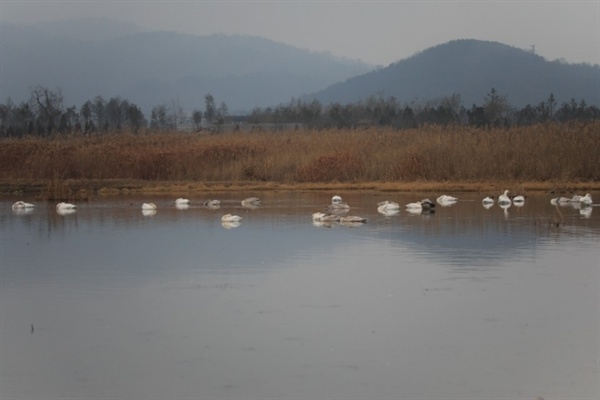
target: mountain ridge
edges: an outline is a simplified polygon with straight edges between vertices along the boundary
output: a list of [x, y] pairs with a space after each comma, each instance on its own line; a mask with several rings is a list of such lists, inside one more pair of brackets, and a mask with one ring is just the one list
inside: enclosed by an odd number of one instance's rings
[[[26, 101], [32, 88], [37, 85], [61, 89], [68, 104], [80, 104], [99, 95], [107, 98], [119, 96], [139, 105], [147, 114], [153, 106], [177, 102], [190, 111], [194, 108], [204, 108], [204, 94], [211, 93], [217, 101], [226, 103], [231, 111], [249, 111], [255, 107], [264, 107], [286, 101], [291, 97], [313, 92], [343, 79], [371, 70], [372, 66], [365, 63], [301, 49], [260, 37], [220, 34], [201, 36], [162, 31], [129, 33], [124, 35], [90, 40], [86, 34], [81, 40], [74, 36], [67, 39], [48, 28], [17, 26], [3, 23], [1, 35], [0, 82], [2, 102], [8, 97], [17, 102]], [[254, 77], [258, 75], [269, 76], [279, 84], [257, 87]], [[238, 88], [224, 81], [228, 76], [237, 82]], [[202, 86], [188, 86], [189, 80], [201, 82]], [[247, 90], [258, 90], [254, 96], [246, 94]], [[150, 92], [147, 87], [154, 87], [158, 91]]]
[[364, 100], [371, 96], [394, 96], [399, 102], [408, 104], [434, 102], [446, 97], [459, 94], [464, 107], [482, 103], [492, 87], [514, 107], [539, 104], [552, 93], [558, 103], [584, 99], [590, 105], [600, 105], [600, 66], [564, 63], [559, 60], [549, 61], [534, 53], [497, 42], [474, 39], [457, 39], [428, 48], [383, 67], [303, 49], [255, 36], [215, 34], [203, 36], [161, 31], [142, 31], [134, 26], [103, 19], [92, 19], [83, 21], [72, 21], [65, 25], [48, 23], [37, 26], [23, 26], [3, 22], [0, 28], [0, 102], [9, 98], [14, 102], [27, 101], [32, 88], [38, 85], [62, 90], [66, 106], [79, 106], [97, 96], [123, 98], [135, 104], [148, 116], [152, 107], [163, 104], [181, 106], [185, 112], [204, 108], [204, 96], [210, 92], [218, 103], [225, 102], [231, 114], [249, 113], [252, 109], [277, 106], [293, 99], [318, 100], [324, 105], [336, 102], [349, 103]]
[[584, 99], [589, 104], [600, 105], [600, 69], [598, 65], [576, 64], [563, 63], [559, 61], [549, 61], [534, 53], [497, 42], [472, 39], [458, 39], [431, 47], [390, 65], [340, 82], [307, 96], [306, 99], [315, 99], [326, 104], [334, 102], [356, 102], [373, 95], [394, 96], [399, 102], [431, 101], [458, 94], [466, 105], [482, 103], [487, 93], [493, 88], [506, 97], [510, 104], [517, 107], [536, 104], [546, 99], [552, 93], [559, 102]]

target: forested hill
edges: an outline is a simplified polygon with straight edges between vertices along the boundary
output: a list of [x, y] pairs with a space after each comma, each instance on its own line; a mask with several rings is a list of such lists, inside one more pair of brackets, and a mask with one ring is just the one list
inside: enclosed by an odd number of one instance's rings
[[431, 48], [383, 68], [335, 84], [308, 97], [326, 104], [337, 102], [344, 104], [364, 100], [370, 96], [395, 97], [401, 103], [416, 101], [422, 103], [433, 101], [456, 94], [460, 95], [464, 106], [483, 103], [485, 96], [493, 87], [501, 95], [506, 97], [511, 106], [520, 107], [535, 105], [545, 100], [552, 93], [559, 104], [574, 99], [578, 101], [583, 100], [589, 105], [600, 105], [600, 69], [599, 65], [571, 64], [559, 61], [549, 61], [531, 52], [495, 42], [465, 39], [452, 41]]
[[168, 32], [142, 32], [131, 26], [104, 19], [88, 19], [28, 26], [2, 23], [0, 27], [0, 101], [5, 101], [9, 96], [14, 103], [28, 100], [32, 88], [39, 85], [53, 89], [60, 88], [64, 96], [66, 105], [79, 105], [100, 95], [105, 98], [120, 97], [138, 105], [147, 113], [156, 105], [176, 102], [186, 111], [204, 107], [204, 95], [211, 93], [218, 103], [225, 102], [231, 113], [250, 111], [255, 107], [269, 106], [319, 90], [332, 84], [372, 70], [372, 65], [290, 46], [259, 37], [228, 35], [197, 36]]

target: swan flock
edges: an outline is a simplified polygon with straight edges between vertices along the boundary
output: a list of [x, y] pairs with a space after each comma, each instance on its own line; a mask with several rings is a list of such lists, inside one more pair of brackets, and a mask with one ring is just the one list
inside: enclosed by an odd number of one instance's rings
[[[362, 224], [367, 223], [367, 218], [356, 215], [349, 215], [350, 205], [344, 201], [340, 195], [334, 195], [322, 211], [312, 213], [312, 220], [314, 224], [329, 224], [333, 223]], [[496, 202], [505, 212], [512, 204], [516, 207], [522, 207], [527, 199], [524, 195], [509, 196], [510, 190], [505, 190], [496, 197], [490, 195], [483, 197], [481, 203], [485, 209], [490, 209]], [[551, 204], [557, 206], [571, 205], [586, 211], [585, 215], [590, 215], [593, 202], [591, 194], [587, 193], [583, 195], [574, 195], [570, 197], [560, 196], [549, 199]], [[435, 213], [435, 203], [427, 198], [405, 204], [406, 211], [411, 214], [430, 214]], [[377, 202], [376, 210], [387, 217], [399, 214], [401, 207], [399, 203], [389, 200]], [[18, 215], [30, 214], [35, 208], [34, 204], [19, 200], [12, 204], [12, 210]], [[62, 215], [72, 214], [78, 209], [76, 204], [65, 202], [58, 202], [55, 207], [57, 212]], [[215, 210], [228, 204], [234, 205], [236, 201], [210, 199], [201, 203], [204, 207]], [[231, 227], [239, 226], [243, 218], [242, 216], [228, 213], [221, 216], [221, 222]], [[257, 197], [248, 197], [237, 203], [239, 207], [254, 209], [262, 205], [261, 199]], [[454, 196], [444, 194], [436, 198], [436, 202], [444, 207], [452, 206], [460, 200]], [[145, 202], [140, 205], [144, 216], [155, 216], [158, 209], [157, 204], [152, 202]], [[185, 198], [177, 198], [174, 202], [176, 208], [180, 210], [188, 209], [192, 202]]]

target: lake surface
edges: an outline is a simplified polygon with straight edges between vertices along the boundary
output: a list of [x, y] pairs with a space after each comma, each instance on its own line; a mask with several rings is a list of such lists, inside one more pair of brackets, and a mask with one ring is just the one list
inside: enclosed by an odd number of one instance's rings
[[[109, 197], [78, 204], [77, 212], [59, 216], [53, 204], [23, 199], [0, 199], [0, 399], [445, 399], [596, 399], [600, 398], [600, 207], [552, 207], [549, 195], [528, 196], [522, 207], [484, 209], [480, 200], [487, 194], [458, 194], [459, 201], [451, 207], [437, 206], [434, 214], [409, 214], [402, 205], [399, 214], [387, 216], [377, 212], [377, 202], [388, 199], [403, 204], [434, 196], [430, 193], [339, 193], [351, 207], [349, 214], [369, 218], [365, 225], [312, 224], [311, 213], [324, 210], [332, 193], [214, 193], [190, 197], [191, 207], [177, 210], [172, 197]], [[37, 204], [30, 213], [14, 213], [10, 207], [15, 200], [24, 200]], [[223, 226], [219, 217], [229, 212], [244, 217], [239, 226]], [[259, 194], [263, 205], [254, 209], [241, 207], [240, 199]], [[154, 215], [142, 215], [141, 202], [152, 201], [159, 207]], [[202, 202], [212, 197], [225, 201], [219, 209], [207, 209]], [[591, 193], [598, 203], [600, 193]]]

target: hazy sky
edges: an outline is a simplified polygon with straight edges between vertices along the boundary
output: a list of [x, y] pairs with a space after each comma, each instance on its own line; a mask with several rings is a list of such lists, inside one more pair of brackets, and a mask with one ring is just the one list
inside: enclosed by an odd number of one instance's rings
[[536, 53], [550, 60], [563, 58], [569, 62], [600, 64], [600, 0], [586, 1], [532, 1], [524, 0], [487, 1], [483, 0], [461, 1], [401, 1], [397, 0], [329, 1], [248, 1], [108, 0], [0, 0], [0, 22], [24, 23], [85, 17], [106, 17], [120, 21], [131, 22], [144, 30], [163, 30], [202, 35], [218, 33], [255, 35], [301, 48], [319, 51], [327, 51], [334, 55], [382, 65], [403, 59], [429, 47], [455, 39], [468, 38], [496, 41], [520, 48], [531, 49], [534, 44]]

